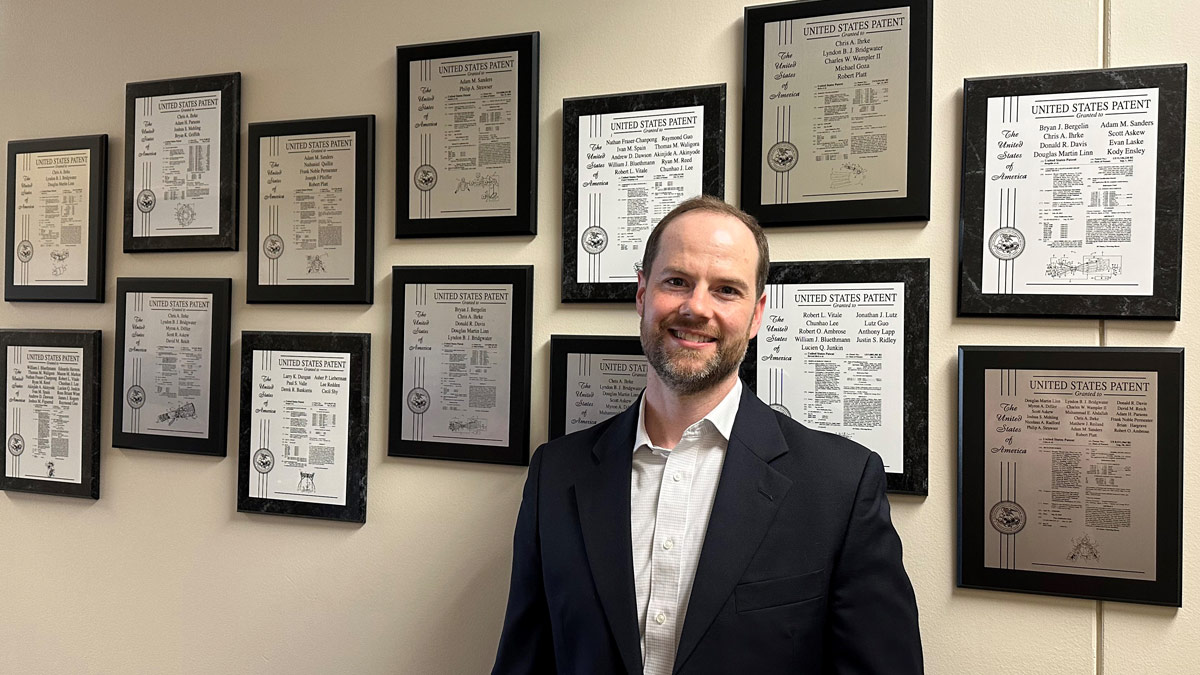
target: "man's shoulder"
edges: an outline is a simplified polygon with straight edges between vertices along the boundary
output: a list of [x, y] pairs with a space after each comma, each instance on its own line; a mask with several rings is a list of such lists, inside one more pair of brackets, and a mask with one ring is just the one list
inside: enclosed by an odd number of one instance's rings
[[[587, 428], [578, 430], [548, 441], [537, 448], [536, 453], [540, 458], [543, 480], [547, 477], [575, 476], [579, 472], [596, 466], [592, 454], [593, 450], [601, 439], [624, 413], [621, 413]], [[631, 455], [633, 439], [631, 436], [627, 442]]]

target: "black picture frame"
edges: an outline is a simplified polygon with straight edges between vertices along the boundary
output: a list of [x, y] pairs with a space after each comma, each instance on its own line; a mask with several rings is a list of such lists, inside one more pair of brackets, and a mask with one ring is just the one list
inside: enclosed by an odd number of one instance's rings
[[[7, 160], [8, 173], [6, 222], [5, 269], [5, 301], [104, 302], [107, 221], [108, 135], [100, 134], [80, 136], [9, 141]], [[87, 152], [89, 172], [88, 180], [87, 241], [79, 241], [86, 249], [88, 261], [83, 284], [62, 285], [49, 279], [29, 279], [28, 263], [38, 252], [30, 240], [37, 225], [30, 214], [20, 213], [18, 177], [26, 171], [53, 170], [54, 161], [67, 162]], [[45, 158], [45, 166], [35, 166], [32, 154], [55, 153]], [[61, 227], [59, 241], [73, 238], [63, 234]], [[17, 283], [19, 274], [26, 277], [21, 284]], [[63, 250], [56, 255], [69, 255], [69, 250]], [[23, 166], [18, 166], [18, 156], [22, 159]], [[24, 203], [31, 195], [22, 195]]]
[[[128, 83], [126, 89], [124, 208], [123, 251], [130, 252], [238, 250], [240, 143], [241, 73], [233, 72], [213, 75]], [[137, 228], [148, 227], [149, 219], [159, 200], [151, 184], [135, 185], [135, 163], [149, 161], [144, 155], [146, 148], [138, 131], [139, 99], [220, 92], [220, 160], [218, 168], [218, 185], [209, 187], [219, 191], [218, 234], [135, 236]], [[208, 162], [211, 154], [200, 153], [199, 161]]]
[[0, 490], [17, 491], [99, 500], [101, 459], [100, 430], [101, 330], [0, 330], [0, 366], [5, 374], [6, 390], [8, 377], [14, 364], [9, 362], [9, 347], [69, 348], [82, 350], [82, 377], [80, 393], [82, 418], [79, 432], [81, 436], [81, 474], [79, 483], [50, 480], [50, 470], [45, 478], [24, 478], [8, 475], [14, 461], [18, 463], [28, 447], [28, 441], [17, 434], [10, 434], [11, 399], [0, 411], [0, 426], [5, 432], [4, 471], [0, 472]]
[[[396, 238], [470, 236], [535, 235], [537, 231], [537, 180], [539, 97], [540, 32], [529, 32], [506, 35], [403, 46], [397, 46], [397, 103]], [[411, 217], [410, 185], [420, 175], [434, 178], [427, 190], [419, 186], [430, 184], [427, 180], [417, 185], [423, 197], [431, 201], [437, 180], [437, 162], [433, 157], [415, 168], [411, 164], [410, 131], [415, 127], [409, 105], [413, 85], [410, 67], [413, 62], [447, 58], [480, 56], [503, 52], [517, 52], [517, 82], [516, 213], [511, 215], [467, 217]], [[434, 172], [422, 171], [427, 166]]]
[[[227, 278], [144, 278], [118, 277], [117, 282], [117, 307], [115, 331], [112, 447], [226, 457], [229, 383], [230, 315], [232, 280]], [[154, 311], [135, 299], [132, 304], [128, 295], [147, 293], [194, 294], [211, 295], [211, 334], [207, 361], [209, 372], [207, 408], [210, 422], [204, 437], [189, 437], [124, 430], [124, 408], [130, 407], [131, 421], [136, 429], [150, 429], [142, 424], [142, 408], [147, 404], [148, 384], [155, 372], [143, 373], [144, 365], [136, 368], [135, 382], [126, 381], [125, 356], [127, 349], [139, 347], [128, 344], [127, 321], [130, 312]], [[146, 424], [157, 423], [152, 416], [146, 420]], [[171, 425], [175, 420], [169, 416], [164, 423]]]
[[[634, 300], [637, 284], [634, 269], [630, 269], [628, 282], [579, 282], [577, 272], [581, 263], [598, 271], [600, 254], [609, 244], [609, 235], [604, 231], [599, 251], [586, 257], [596, 259], [580, 261], [577, 248], [581, 234], [580, 222], [591, 222], [583, 230], [583, 235], [594, 227], [603, 232], [599, 225], [605, 209], [602, 203], [580, 214], [579, 203], [580, 117], [639, 112], [697, 106], [703, 106], [702, 170], [701, 193], [724, 198], [725, 150], [726, 84], [719, 84], [563, 99], [563, 144], [562, 221], [563, 233], [562, 302], [625, 302]], [[656, 217], [651, 215], [645, 237], [670, 208], [659, 208], [663, 212]], [[657, 214], [653, 201], [647, 197], [647, 213]], [[678, 201], [698, 195], [682, 195]]]
[[[241, 387], [239, 437], [237, 510], [241, 512], [314, 518], [359, 523], [366, 522], [370, 391], [370, 333], [331, 333], [243, 331], [241, 342]], [[251, 496], [251, 464], [265, 448], [271, 467], [276, 464], [275, 457], [284, 457], [287, 449], [272, 445], [278, 442], [276, 434], [261, 435], [254, 427], [254, 385], [253, 376], [256, 357], [270, 358], [277, 351], [349, 353], [349, 416], [346, 442], [348, 449], [344, 505]], [[261, 480], [254, 489], [265, 489], [266, 476], [271, 470], [262, 471], [256, 462], [254, 477]]]
[[[639, 357], [642, 369], [643, 389], [647, 364], [639, 336], [610, 336], [550, 335], [550, 377], [548, 418], [549, 426], [549, 441], [566, 434], [567, 422], [570, 415], [570, 394], [568, 382], [573, 374], [577, 376], [591, 375], [593, 363], [575, 363], [575, 371], [585, 368], [586, 372], [572, 372], [569, 356], [575, 354], [599, 357], [602, 361], [606, 357], [617, 357], [618, 365], [625, 365], [623, 357]], [[603, 391], [593, 391], [597, 401], [604, 396]], [[590, 422], [594, 424], [602, 421], [609, 416], [600, 416]], [[622, 375], [631, 371], [622, 368]]]
[[[749, 7], [745, 8], [744, 27], [741, 170], [741, 207], [766, 227], [779, 226], [856, 223], [888, 221], [928, 221], [930, 216], [930, 161], [933, 35], [933, 0], [807, 0]], [[781, 130], [764, 128], [764, 66], [767, 24], [897, 8], [907, 8], [910, 20], [908, 89], [907, 170], [905, 197], [870, 197], [873, 191], [863, 191], [864, 198], [763, 204], [763, 162], [781, 177], [797, 164], [798, 157], [814, 151], [813, 133], [808, 134], [809, 141], [795, 144], [788, 116], [781, 124]], [[768, 131], [779, 141], [771, 147], [790, 150], [794, 157], [789, 163], [783, 154], [781, 159], [763, 158], [763, 147]], [[835, 35], [794, 36], [794, 25], [780, 32], [782, 44], [791, 44], [794, 39], [824, 40]], [[894, 30], [889, 28], [851, 28], [855, 36]], [[797, 63], [799, 73], [819, 64]], [[834, 40], [842, 50], [842, 40]], [[835, 196], [812, 194], [808, 197]], [[845, 58], [839, 55], [825, 58]]]
[[[375, 115], [339, 117], [256, 123], [249, 125], [248, 226], [251, 249], [247, 256], [247, 303], [372, 303], [374, 286]], [[277, 205], [272, 212], [269, 203], [267, 223], [262, 222], [262, 199], [272, 191], [261, 185], [261, 164], [264, 160], [263, 139], [269, 139], [265, 157], [290, 151], [280, 146], [279, 137], [303, 135], [330, 135], [355, 136], [353, 239], [354, 248], [353, 277], [348, 284], [263, 284], [260, 280], [261, 259], [265, 257], [278, 276], [278, 262], [287, 244], [279, 234], [280, 221]]]
[[[959, 346], [957, 556], [957, 586], [962, 587], [1180, 607], [1182, 600], [1182, 525], [1184, 349], [1177, 348]], [[1015, 462], [1012, 470], [996, 470], [1001, 482], [992, 498], [985, 484], [985, 458], [999, 450], [1018, 453], [1003, 446], [986, 451], [985, 430], [998, 423], [985, 408], [985, 378], [988, 370], [1000, 371], [991, 387], [999, 383], [1001, 394], [1022, 391], [1022, 370], [1070, 372], [1125, 371], [1157, 373], [1157, 415], [1154, 540], [1155, 580], [1040, 571], [1017, 568], [1017, 551], [1023, 550], [1015, 539], [1039, 510], [1055, 504], [1018, 504], [1022, 476]], [[1042, 567], [1061, 569], [1087, 567], [1082, 562], [1100, 561], [1096, 556], [1085, 555]], [[1000, 566], [985, 566], [985, 546], [996, 546]], [[1072, 553], [1080, 547], [1072, 529], [1064, 542], [1063, 553]], [[1018, 505], [1008, 518], [996, 509], [1009, 503]], [[1137, 574], [1138, 570], [1096, 567], [1099, 571]], [[1097, 484], [1094, 478], [1076, 477], [1080, 483]], [[1024, 418], [1031, 410], [1023, 409], [1010, 412]], [[1102, 555], [1104, 547], [1088, 547]], [[1119, 461], [1113, 475], [1121, 476]], [[1097, 499], [1121, 499], [1102, 495]], [[1069, 484], [1054, 489], [1070, 490]], [[1107, 376], [1093, 376], [1100, 382]]]
[[[904, 299], [903, 391], [884, 394], [903, 397], [903, 472], [887, 472], [887, 492], [925, 496], [928, 492], [929, 302], [930, 264], [928, 258], [828, 261], [774, 262], [770, 265], [766, 292], [770, 301], [780, 284], [904, 283]], [[744, 382], [767, 403], [773, 402], [758, 389], [758, 365], [765, 335], [770, 335], [769, 308], [758, 335], [749, 345], [739, 372]], [[804, 364], [791, 362], [780, 367], [801, 368]], [[798, 422], [817, 428], [821, 427], [797, 417]]]
[[[533, 266], [398, 266], [392, 268], [393, 299], [388, 456], [453, 460], [527, 466], [529, 462], [531, 371]], [[425, 437], [424, 417], [438, 391], [424, 382], [428, 363], [415, 351], [410, 364], [405, 347], [406, 334], [416, 336], [415, 345], [424, 341], [423, 327], [410, 325], [407, 310], [406, 287], [412, 284], [418, 306], [440, 302], [427, 286], [439, 284], [470, 285], [511, 285], [510, 351], [507, 356], [509, 389], [508, 441], [506, 445], [489, 445], [404, 438], [404, 415], [409, 415], [414, 436]], [[437, 355], [440, 347], [431, 335], [430, 358]], [[432, 428], [428, 436], [436, 435]]]
[[[1184, 152], [1186, 129], [1186, 64], [975, 78], [964, 79], [962, 174], [959, 225], [959, 253], [958, 316], [987, 316], [1119, 319], [1179, 319], [1182, 263]], [[985, 244], [996, 250], [993, 239], [1006, 230], [1040, 226], [1043, 231], [1054, 229], [1054, 222], [1018, 223], [1016, 207], [1003, 207], [1008, 202], [1023, 204], [1028, 200], [987, 173], [987, 160], [996, 148], [987, 148], [988, 99], [1003, 98], [1005, 109], [1014, 111], [1018, 123], [1021, 98], [1037, 95], [1136, 89], [1158, 88], [1157, 156], [1154, 212], [1153, 295], [1105, 295], [1016, 293], [1013, 270], [1030, 237], [1019, 234], [1020, 243], [1009, 252], [984, 256]], [[1001, 191], [995, 222], [985, 222], [985, 194], [993, 190]], [[997, 292], [984, 293], [986, 275], [994, 275]], [[1030, 138], [1033, 151], [1056, 142]], [[1047, 274], [1047, 283], [1061, 283]], [[995, 258], [995, 269], [986, 258]], [[1002, 199], [1010, 191], [1013, 199]], [[1071, 120], [1088, 122], [1090, 118]]]

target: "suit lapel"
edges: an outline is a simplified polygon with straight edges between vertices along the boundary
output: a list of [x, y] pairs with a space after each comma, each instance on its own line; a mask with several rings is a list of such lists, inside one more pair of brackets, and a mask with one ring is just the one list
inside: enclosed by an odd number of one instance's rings
[[699, 561], [675, 662], [677, 672], [697, 645], [729, 597], [764, 536], [791, 485], [791, 480], [769, 466], [769, 462], [788, 450], [773, 413], [748, 387], [744, 387], [737, 416], [731, 434]]
[[642, 670], [640, 639], [638, 628], [631, 544], [630, 506], [632, 455], [638, 415], [638, 405], [634, 405], [615, 418], [593, 447], [593, 459], [596, 463], [595, 470], [587, 472], [574, 486], [581, 530], [595, 587], [626, 669], [630, 674], [640, 674]]

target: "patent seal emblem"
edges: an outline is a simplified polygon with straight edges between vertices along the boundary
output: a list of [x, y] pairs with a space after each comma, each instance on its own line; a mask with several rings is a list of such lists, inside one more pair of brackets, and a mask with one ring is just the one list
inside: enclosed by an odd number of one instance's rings
[[782, 141], [773, 145], [769, 150], [767, 154], [767, 161], [770, 168], [777, 172], [783, 173], [792, 169], [798, 163], [798, 150], [796, 146], [788, 141]]
[[14, 433], [8, 437], [7, 444], [7, 448], [10, 454], [14, 456], [19, 456], [24, 452], [25, 444], [23, 437], [19, 433]]
[[19, 261], [23, 263], [29, 262], [33, 256], [34, 248], [30, 241], [26, 240], [22, 240], [17, 244], [16, 254]]
[[608, 236], [605, 230], [598, 226], [590, 226], [584, 230], [581, 239], [582, 246], [585, 251], [590, 254], [597, 254], [605, 250], [608, 242]]
[[152, 190], [147, 188], [140, 191], [136, 197], [137, 208], [143, 213], [148, 213], [152, 211], [156, 204], [156, 195]]
[[414, 174], [414, 182], [416, 187], [422, 191], [429, 191], [433, 189], [437, 183], [438, 178], [436, 170], [430, 164], [423, 164], [417, 168]]
[[1003, 534], [1016, 534], [1023, 529], [1027, 521], [1026, 511], [1020, 505], [1013, 501], [1004, 500], [997, 503], [990, 509], [989, 518], [994, 529]]
[[263, 244], [263, 250], [266, 257], [273, 260], [279, 258], [282, 254], [285, 248], [284, 241], [278, 234], [271, 234], [264, 239]]
[[145, 404], [145, 390], [139, 385], [132, 385], [127, 391], [126, 398], [128, 405], [133, 409], [139, 409]]
[[268, 474], [273, 468], [275, 460], [271, 451], [265, 448], [259, 448], [255, 453], [253, 459], [253, 467], [261, 474]]
[[1019, 256], [1025, 248], [1025, 237], [1018, 229], [1010, 227], [1003, 227], [998, 229], [990, 236], [988, 244], [991, 252], [995, 257], [1001, 260], [1010, 260]]
[[792, 417], [790, 411], [782, 404], [778, 403], [774, 403], [769, 405], [770, 408], [775, 411], [781, 413], [790, 418]]
[[409, 391], [406, 399], [408, 408], [415, 414], [421, 414], [428, 410], [431, 401], [429, 394], [424, 388], [416, 387]]

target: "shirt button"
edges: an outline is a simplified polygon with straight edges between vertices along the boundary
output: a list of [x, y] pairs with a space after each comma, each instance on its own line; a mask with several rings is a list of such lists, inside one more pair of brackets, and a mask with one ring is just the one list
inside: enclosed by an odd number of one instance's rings
[[668, 539], [662, 543], [662, 548], [665, 550], [671, 550], [673, 547], [673, 539]]
[[672, 476], [673, 481], [675, 482], [679, 482], [682, 478], [682, 476], [680, 472], [674, 472]]
[[661, 625], [661, 624], [665, 623], [666, 617], [665, 613], [660, 612], [655, 618], [656, 622]]

